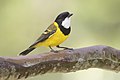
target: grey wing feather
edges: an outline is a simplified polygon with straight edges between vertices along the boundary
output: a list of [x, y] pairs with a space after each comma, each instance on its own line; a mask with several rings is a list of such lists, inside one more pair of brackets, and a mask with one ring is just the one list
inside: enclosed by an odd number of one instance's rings
[[55, 24], [51, 24], [44, 32], [45, 33], [41, 33], [43, 34], [35, 41], [36, 42], [29, 47], [31, 47], [35, 46], [37, 43], [42, 42], [49, 38], [52, 34], [56, 32], [57, 28], [53, 25]]

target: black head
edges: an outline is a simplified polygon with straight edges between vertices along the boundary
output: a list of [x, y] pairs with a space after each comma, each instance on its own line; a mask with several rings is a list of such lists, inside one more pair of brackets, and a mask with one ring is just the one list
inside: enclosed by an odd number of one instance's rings
[[68, 16], [68, 18], [72, 16], [74, 14], [70, 14], [69, 12], [63, 12], [59, 14], [55, 20], [55, 22], [59, 23], [63, 23], [61, 22], [64, 21], [66, 17], [67, 18]]
[[64, 12], [60, 14], [59, 14], [55, 20], [56, 23], [57, 21], [57, 25], [58, 24], [60, 29], [63, 33], [64, 35], [68, 35], [69, 34], [71, 30], [70, 25], [70, 17], [74, 14], [70, 14], [69, 12]]

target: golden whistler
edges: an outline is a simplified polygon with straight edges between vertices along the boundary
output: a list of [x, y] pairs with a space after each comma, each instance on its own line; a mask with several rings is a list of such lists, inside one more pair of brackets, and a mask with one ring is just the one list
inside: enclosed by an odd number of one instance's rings
[[59, 48], [70, 49], [70, 48], [58, 46], [68, 38], [71, 31], [70, 23], [71, 17], [73, 14], [72, 14], [68, 12], [62, 12], [64, 13], [60, 13], [52, 24], [44, 31], [41, 35], [30, 47], [19, 54], [20, 55], [26, 55], [33, 50], [38, 47], [43, 46], [49, 47], [51, 50], [51, 51], [55, 51], [51, 48], [55, 46]]

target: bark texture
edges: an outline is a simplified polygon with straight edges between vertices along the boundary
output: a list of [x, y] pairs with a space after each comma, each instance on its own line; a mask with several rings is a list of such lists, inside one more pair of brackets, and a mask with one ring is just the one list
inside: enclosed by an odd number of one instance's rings
[[31, 55], [24, 56], [10, 57], [0, 57], [0, 80], [14, 80], [26, 78], [31, 76], [40, 75], [42, 74], [54, 72], [54, 73], [58, 72], [65, 73], [70, 72], [74, 72], [80, 70], [82, 70], [90, 68], [99, 68], [108, 70], [118, 72], [120, 71], [120, 50], [118, 50], [114, 48], [108, 46], [100, 45], [96, 45], [98, 46], [93, 46], [82, 48], [70, 50], [61, 50], [56, 53], [57, 52], [49, 52], [41, 54]]

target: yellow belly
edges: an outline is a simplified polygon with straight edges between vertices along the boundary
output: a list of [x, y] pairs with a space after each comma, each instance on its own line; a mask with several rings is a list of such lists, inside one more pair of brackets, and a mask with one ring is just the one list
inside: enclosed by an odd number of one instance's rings
[[36, 47], [43, 46], [47, 46], [45, 47], [52, 46], [56, 46], [60, 44], [65, 41], [68, 37], [70, 35], [66, 35], [66, 36], [62, 33], [58, 27], [57, 26], [57, 31], [49, 37], [49, 38], [44, 41], [37, 44]]

